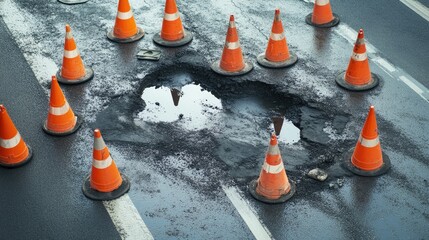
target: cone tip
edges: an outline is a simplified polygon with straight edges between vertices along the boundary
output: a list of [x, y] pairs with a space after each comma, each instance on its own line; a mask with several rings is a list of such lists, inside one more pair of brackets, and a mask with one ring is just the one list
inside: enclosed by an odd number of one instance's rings
[[55, 75], [54, 74], [51, 78], [52, 82], [57, 81], [57, 79]]
[[100, 138], [101, 136], [101, 132], [98, 128], [94, 130], [94, 137], [96, 138]]
[[66, 24], [66, 32], [71, 32], [71, 28], [69, 24]]
[[236, 20], [234, 20], [234, 15], [230, 15], [230, 20], [231, 22]]
[[271, 133], [270, 145], [273, 146], [277, 145], [277, 137], [274, 131], [273, 133]]
[[275, 9], [275, 14], [278, 15], [280, 14], [280, 9], [278, 8]]
[[3, 104], [0, 104], [0, 112], [6, 112], [6, 109]]
[[360, 29], [358, 34], [358, 38], [364, 38], [364, 30], [362, 29]]
[[371, 104], [369, 111], [371, 113], [375, 113], [375, 107], [372, 105]]

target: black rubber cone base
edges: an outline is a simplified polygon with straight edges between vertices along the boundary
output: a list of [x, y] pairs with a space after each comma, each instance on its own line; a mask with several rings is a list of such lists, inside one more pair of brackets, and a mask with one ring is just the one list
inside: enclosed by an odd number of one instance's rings
[[56, 75], [58, 82], [64, 84], [70, 85], [74, 85], [86, 82], [90, 80], [94, 77], [94, 72], [92, 69], [92, 68], [85, 66], [85, 70], [86, 74], [82, 77], [78, 79], [71, 79], [63, 78], [61, 75], [61, 69], [59, 69]]
[[100, 201], [106, 201], [116, 199], [120, 197], [129, 191], [130, 187], [130, 183], [127, 177], [121, 173], [122, 181], [122, 183], [119, 188], [111, 192], [100, 192], [91, 188], [90, 185], [90, 175], [86, 178], [82, 187], [82, 190], [85, 196], [90, 199]]
[[256, 192], [256, 188], [258, 183], [258, 179], [254, 179], [256, 180], [252, 180], [248, 186], [250, 194], [256, 199], [265, 203], [273, 204], [286, 202], [288, 200], [294, 195], [296, 191], [296, 187], [294, 182], [293, 181], [289, 181], [291, 190], [286, 194], [281, 196], [279, 199], [268, 199], [261, 195]]
[[144, 37], [145, 33], [143, 29], [139, 27], [137, 27], [138, 31], [136, 34], [128, 38], [119, 38], [113, 35], [113, 29], [107, 33], [107, 38], [112, 41], [120, 43], [129, 43], [134, 42], [138, 40], [139, 40]]
[[22, 161], [18, 163], [12, 164], [8, 164], [0, 162], [0, 166], [7, 168], [16, 168], [26, 164], [32, 159], [33, 153], [31, 148], [28, 144], [27, 146], [28, 150], [29, 154], [28, 154], [27, 158]]
[[380, 80], [379, 76], [373, 73], [371, 73], [371, 79], [369, 83], [368, 84], [360, 85], [353, 85], [345, 81], [345, 71], [342, 71], [336, 78], [336, 83], [343, 88], [353, 91], [364, 91], [369, 90], [376, 87], [379, 84]]
[[383, 152], [382, 153], [383, 161], [383, 165], [379, 168], [375, 170], [369, 171], [363, 170], [356, 167], [352, 164], [351, 159], [352, 156], [354, 151], [354, 148], [351, 149], [345, 153], [343, 158], [342, 167], [350, 171], [355, 174], [362, 176], [366, 176], [371, 177], [379, 176], [384, 174], [389, 170], [391, 166], [391, 162], [389, 157], [388, 156], [388, 155]]
[[211, 66], [211, 69], [215, 72], [221, 75], [228, 76], [236, 76], [243, 75], [249, 72], [253, 69], [253, 65], [250, 61], [246, 60], [244, 60], [245, 62], [245, 68], [239, 71], [233, 72], [226, 71], [220, 68], [220, 60], [216, 60]]
[[61, 3], [69, 5], [80, 4], [88, 2], [90, 0], [58, 0], [58, 2], [62, 2]]
[[269, 68], [283, 68], [288, 67], [293, 65], [298, 61], [298, 57], [293, 53], [289, 53], [290, 57], [287, 60], [279, 62], [274, 62], [270, 61], [265, 58], [265, 53], [261, 53], [263, 54], [258, 55], [257, 60], [258, 63], [263, 66]]
[[307, 24], [317, 27], [322, 28], [328, 28], [333, 27], [339, 24], [340, 20], [338, 16], [334, 12], [333, 15], [334, 19], [331, 21], [327, 23], [323, 24], [316, 24], [312, 22], [312, 13], [311, 13], [307, 15], [305, 20]]
[[42, 126], [42, 130], [43, 128], [44, 132], [50, 135], [57, 136], [66, 136], [74, 133], [79, 129], [83, 122], [82, 118], [75, 114], [75, 115], [77, 118], [77, 120], [74, 128], [66, 132], [59, 132], [53, 131], [47, 128], [47, 123], [46, 120]]
[[175, 41], [169, 41], [162, 39], [160, 33], [158, 33], [153, 36], [153, 40], [156, 44], [167, 47], [179, 47], [185, 45], [189, 43], [193, 40], [193, 33], [186, 30], [184, 30], [184, 36], [182, 39]]

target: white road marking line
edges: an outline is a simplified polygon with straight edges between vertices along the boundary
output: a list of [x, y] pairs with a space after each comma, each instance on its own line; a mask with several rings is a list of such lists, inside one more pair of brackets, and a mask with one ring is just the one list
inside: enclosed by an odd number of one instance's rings
[[400, 76], [399, 78], [407, 85], [413, 90], [420, 95], [423, 94], [424, 91], [421, 89], [419, 87], [406, 77], [404, 76]]
[[373, 59], [372, 60], [378, 63], [381, 67], [390, 72], [395, 72], [396, 70], [396, 68], [389, 62], [383, 58], [379, 57], [377, 57]]
[[[22, 51], [25, 58], [35, 75], [40, 84], [47, 83], [52, 75], [59, 69], [53, 60], [44, 56], [44, 46], [33, 38], [33, 33], [34, 29], [39, 29], [39, 31], [45, 31], [44, 27], [28, 12], [19, 8], [17, 4], [12, 0], [0, 0], [0, 15], [8, 28], [17, 44], [21, 50], [28, 49], [31, 51]], [[118, 231], [123, 239], [154, 239], [151, 235], [128, 195], [110, 202], [103, 202]]]
[[239, 189], [235, 187], [231, 187], [221, 184], [223, 190], [234, 206], [257, 240], [273, 239], [273, 238], [270, 232], [257, 216], [255, 212], [251, 207], [247, 201], [242, 198]]
[[130, 198], [128, 194], [125, 195], [117, 199], [109, 201], [102, 201], [113, 222], [122, 239], [139, 239], [150, 240], [154, 239], [152, 235], [147, 227], [141, 217]]
[[401, 2], [416, 13], [422, 17], [426, 20], [429, 21], [429, 8], [424, 5], [421, 3], [415, 0], [400, 0], [400, 2]]

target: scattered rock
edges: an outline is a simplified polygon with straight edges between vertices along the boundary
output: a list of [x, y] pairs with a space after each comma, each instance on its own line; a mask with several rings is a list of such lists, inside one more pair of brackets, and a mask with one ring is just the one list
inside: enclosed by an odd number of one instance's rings
[[155, 105], [160, 106], [160, 103], [159, 102], [155, 102]]
[[307, 175], [308, 177], [312, 178], [321, 182], [325, 181], [327, 179], [328, 175], [324, 170], [317, 168], [310, 170]]

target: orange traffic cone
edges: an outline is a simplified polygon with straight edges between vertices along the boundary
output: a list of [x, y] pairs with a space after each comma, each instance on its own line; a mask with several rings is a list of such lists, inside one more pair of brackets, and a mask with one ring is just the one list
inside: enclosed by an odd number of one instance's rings
[[14, 167], [18, 167], [27, 163], [31, 159], [32, 155], [32, 151], [30, 147], [25, 143], [8, 114], [6, 108], [0, 104], [0, 166], [12, 168]]
[[175, 88], [174, 88], [170, 90], [171, 92], [171, 93], [173, 100], [174, 105], [177, 106], [179, 105], [179, 101], [181, 96], [182, 96], [182, 92], [179, 90]]
[[260, 175], [258, 179], [252, 181], [249, 185], [249, 190], [252, 196], [256, 199], [266, 203], [280, 203], [286, 201], [292, 197], [296, 190], [295, 184], [293, 182], [289, 182], [282, 160], [276, 137], [274, 133], [271, 136], [270, 143]]
[[330, 2], [329, 0], [315, 0], [314, 9], [313, 7], [313, 12], [306, 16], [306, 23], [317, 27], [326, 28], [332, 27], [337, 25], [340, 21], [340, 20], [337, 14], [332, 13]]
[[42, 126], [44, 131], [49, 134], [56, 136], [65, 136], [73, 133], [78, 130], [82, 123], [82, 119], [74, 114], [73, 110], [69, 105], [59, 85], [55, 76], [52, 76], [52, 81], [51, 86], [49, 108], [47, 119]]
[[119, 172], [115, 163], [111, 157], [108, 149], [103, 139], [99, 129], [95, 129], [94, 132], [93, 158], [92, 163], [92, 170], [90, 176], [87, 177], [82, 188], [84, 195], [93, 200], [110, 200], [118, 198], [130, 190], [130, 183], [127, 177]]
[[193, 37], [192, 33], [184, 29], [182, 23], [177, 6], [175, 0], [166, 0], [165, 7], [164, 15], [161, 32], [154, 35], [153, 40], [157, 44], [168, 47], [177, 47], [185, 45], [192, 41]]
[[283, 28], [282, 22], [280, 16], [280, 10], [276, 9], [270, 37], [266, 51], [257, 57], [257, 62], [261, 65], [265, 67], [274, 68], [281, 68], [290, 66], [296, 63], [298, 59], [296, 55], [289, 52], [287, 43]]
[[217, 73], [222, 75], [231, 76], [241, 75], [245, 74], [249, 72], [253, 69], [253, 64], [248, 61], [243, 59], [241, 48], [238, 35], [235, 24], [233, 15], [231, 15], [228, 29], [227, 33], [226, 40], [221, 59], [215, 62], [211, 65], [211, 69]]
[[391, 165], [389, 157], [384, 153], [382, 152], [379, 137], [374, 106], [371, 106], [366, 120], [356, 146], [346, 153], [343, 166], [352, 172], [358, 175], [365, 176], [378, 176], [383, 174], [387, 172]]
[[349, 90], [358, 91], [368, 90], [373, 88], [377, 86], [379, 82], [379, 77], [375, 74], [371, 73], [364, 40], [364, 33], [362, 29], [360, 29], [358, 35], [348, 67], [346, 71], [339, 74], [336, 79], [337, 84], [342, 87]]
[[114, 26], [112, 30], [107, 33], [107, 38], [112, 41], [122, 43], [128, 43], [133, 42], [139, 40], [144, 37], [144, 33], [143, 29], [137, 26], [134, 18], [133, 13], [128, 0], [119, 0], [118, 6], [118, 10]]
[[77, 84], [85, 82], [92, 79], [94, 75], [93, 70], [89, 67], [85, 66], [81, 58], [71, 31], [71, 27], [67, 23], [66, 27], [66, 31], [64, 49], [62, 68], [58, 71], [56, 75], [60, 83], [67, 84]]

